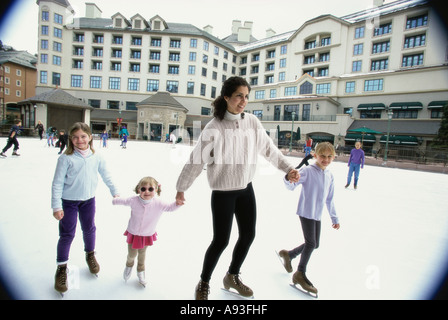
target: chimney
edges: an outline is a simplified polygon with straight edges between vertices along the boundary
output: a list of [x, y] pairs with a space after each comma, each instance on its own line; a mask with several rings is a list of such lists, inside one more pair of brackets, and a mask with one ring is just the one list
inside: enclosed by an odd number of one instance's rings
[[209, 25], [208, 25], [204, 27], [203, 26], [203, 30], [211, 35], [213, 34], [213, 26]]
[[250, 40], [252, 30], [250, 28], [244, 27], [240, 27], [238, 30], [238, 42], [249, 42]]
[[238, 32], [238, 30], [241, 26], [241, 21], [239, 20], [233, 20], [232, 23], [232, 34], [237, 34]]
[[95, 3], [87, 3], [86, 1], [86, 18], [101, 18], [102, 12]]
[[266, 38], [269, 38], [274, 36], [275, 34], [276, 36], [276, 32], [271, 28], [270, 28], [266, 30]]

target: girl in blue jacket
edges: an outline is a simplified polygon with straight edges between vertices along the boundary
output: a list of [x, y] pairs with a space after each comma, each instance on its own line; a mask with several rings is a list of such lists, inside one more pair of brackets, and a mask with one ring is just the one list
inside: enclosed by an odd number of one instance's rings
[[96, 234], [96, 227], [94, 222], [95, 214], [95, 193], [98, 182], [98, 172], [109, 189], [113, 197], [118, 196], [118, 192], [107, 169], [104, 159], [94, 151], [91, 130], [87, 124], [79, 122], [73, 125], [69, 132], [67, 151], [59, 157], [52, 184], [52, 201], [53, 215], [59, 222], [59, 239], [57, 247], [57, 262], [58, 266], [55, 278], [55, 289], [62, 294], [67, 290], [67, 264], [69, 257], [70, 247], [75, 235], [78, 216], [81, 224], [86, 255], [86, 260], [91, 273], [97, 274], [100, 268], [94, 254]]

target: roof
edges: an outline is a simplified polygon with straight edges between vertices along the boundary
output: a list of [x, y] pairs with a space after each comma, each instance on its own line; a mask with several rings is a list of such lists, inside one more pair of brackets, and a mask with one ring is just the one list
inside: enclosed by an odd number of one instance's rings
[[[98, 29], [108, 31], [115, 30], [119, 31], [127, 30], [138, 33], [139, 32], [145, 32], [153, 34], [172, 34], [196, 36], [202, 36], [209, 39], [209, 40], [219, 44], [227, 49], [235, 51], [235, 47], [230, 44], [191, 24], [166, 22], [166, 29], [162, 30], [152, 30], [148, 28], [141, 30], [132, 29], [130, 26], [126, 28], [114, 28], [113, 23], [113, 19], [109, 18], [89, 18], [84, 17], [80, 18], [75, 18], [73, 24], [68, 24], [66, 27], [70, 29]], [[157, 17], [155, 15], [151, 20]], [[115, 17], [118, 13], [112, 17]]]
[[37, 95], [19, 102], [18, 105], [21, 105], [31, 103], [41, 103], [73, 107], [87, 109], [92, 109], [94, 108], [85, 103], [81, 100], [73, 96], [61, 89], [56, 88]]
[[40, 3], [41, 2], [51, 2], [56, 3], [63, 6], [68, 8], [68, 7], [72, 8], [71, 7], [70, 3], [66, 0], [37, 0], [36, 2], [38, 6]]
[[158, 106], [176, 108], [188, 112], [188, 109], [186, 108], [181, 104], [174, 98], [171, 96], [169, 92], [161, 91], [160, 91], [155, 94], [137, 104], [137, 107], [148, 106]]
[[[419, 136], [430, 135], [437, 135], [441, 124], [441, 120], [398, 120], [392, 119], [390, 126], [390, 134], [400, 135], [415, 135]], [[347, 130], [347, 131], [364, 126], [379, 132], [387, 133], [388, 120], [355, 120]]]
[[4, 64], [4, 63], [8, 62], [20, 65], [28, 68], [35, 69], [36, 69], [37, 57], [29, 53], [26, 51], [18, 51], [12, 50], [10, 51], [0, 51], [0, 64]]

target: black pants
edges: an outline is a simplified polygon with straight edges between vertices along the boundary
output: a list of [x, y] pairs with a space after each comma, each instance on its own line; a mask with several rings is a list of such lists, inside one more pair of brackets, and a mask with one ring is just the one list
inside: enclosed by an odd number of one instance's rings
[[13, 144], [14, 146], [13, 150], [14, 152], [17, 151], [19, 149], [19, 145], [18, 141], [16, 137], [12, 137], [14, 138], [8, 138], [7, 145], [3, 148], [2, 152], [6, 152]]
[[320, 236], [321, 230], [321, 221], [318, 221], [301, 217], [300, 218], [305, 243], [294, 249], [288, 252], [291, 259], [295, 258], [300, 254], [301, 254], [298, 271], [306, 272], [306, 268], [311, 256], [312, 252], [319, 247]]
[[211, 206], [213, 218], [213, 229], [214, 233], [212, 241], [206, 252], [204, 260], [201, 278], [204, 282], [209, 282], [214, 269], [222, 253], [228, 244], [232, 227], [233, 217], [235, 216], [238, 225], [239, 237], [234, 249], [231, 263], [229, 267], [228, 272], [232, 274], [238, 274], [253, 241], [255, 237], [256, 223], [256, 200], [251, 182], [245, 189], [233, 191], [213, 191], [211, 198]]

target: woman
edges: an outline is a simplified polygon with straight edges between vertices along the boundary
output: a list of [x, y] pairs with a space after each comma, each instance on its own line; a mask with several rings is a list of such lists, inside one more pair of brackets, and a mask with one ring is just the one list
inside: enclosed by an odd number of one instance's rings
[[211, 205], [213, 220], [213, 240], [206, 252], [200, 281], [196, 288], [196, 300], [208, 300], [209, 282], [213, 271], [221, 255], [228, 243], [231, 231], [233, 216], [235, 215], [239, 230], [239, 237], [234, 249], [231, 263], [223, 282], [226, 289], [235, 289], [241, 296], [250, 297], [254, 294], [250, 288], [242, 283], [238, 275], [255, 235], [256, 213], [256, 203], [252, 183], [256, 167], [258, 154], [262, 155], [275, 166], [287, 174], [287, 179], [293, 182], [297, 182], [299, 178], [298, 172], [286, 159], [274, 144], [257, 118], [250, 114], [244, 114], [244, 109], [247, 104], [250, 87], [245, 79], [238, 77], [232, 77], [224, 82], [220, 95], [214, 102], [214, 118], [207, 124], [190, 156], [190, 160], [185, 165], [178, 179], [176, 201], [183, 204], [185, 200], [184, 193], [191, 185], [203, 170], [203, 166], [207, 163], [207, 174], [209, 184], [212, 190]]

